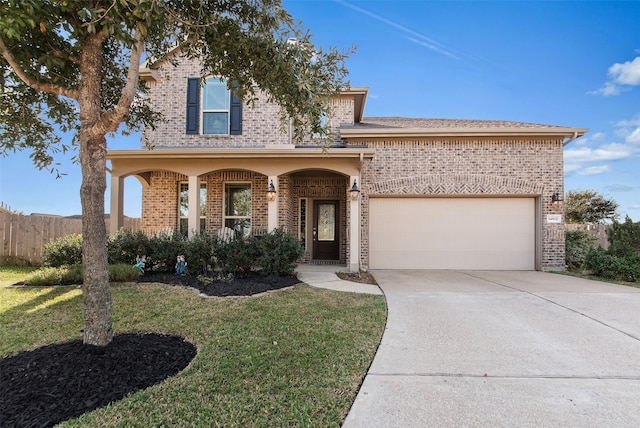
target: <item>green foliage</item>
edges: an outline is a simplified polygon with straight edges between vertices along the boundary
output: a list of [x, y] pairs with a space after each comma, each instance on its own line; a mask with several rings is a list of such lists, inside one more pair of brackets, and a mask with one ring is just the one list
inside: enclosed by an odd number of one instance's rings
[[584, 264], [584, 268], [588, 269], [592, 274], [600, 277], [632, 282], [640, 281], [640, 256], [636, 255], [621, 257], [617, 257], [609, 254], [601, 247], [593, 248], [587, 253]]
[[258, 262], [262, 268], [262, 273], [267, 275], [271, 274], [284, 275], [292, 275], [296, 266], [296, 260], [304, 253], [300, 241], [292, 235], [285, 233], [282, 228], [278, 228], [263, 236], [259, 239], [260, 254], [258, 258]]
[[584, 262], [586, 256], [588, 252], [594, 245], [596, 238], [587, 231], [585, 230], [567, 230], [565, 233], [565, 258], [568, 269], [573, 270], [580, 269]]
[[53, 240], [46, 244], [43, 250], [43, 262], [44, 266], [57, 267], [68, 265], [80, 264], [82, 261], [82, 236], [78, 234], [72, 234]]
[[132, 282], [137, 280], [141, 273], [135, 266], [128, 264], [116, 264], [114, 265], [109, 265], [109, 278], [110, 282]]
[[187, 240], [184, 256], [188, 264], [189, 273], [194, 274], [198, 273], [205, 274], [210, 272], [214, 263], [214, 259], [219, 243], [218, 239], [204, 233], [200, 233]]
[[110, 236], [107, 243], [108, 253], [108, 262], [110, 265], [115, 264], [135, 264], [138, 257], [145, 256], [150, 253], [150, 245], [149, 238], [141, 231], [134, 233], [126, 229], [120, 229], [117, 233]]
[[603, 223], [607, 220], [615, 220], [618, 216], [617, 210], [619, 205], [613, 199], [609, 199], [593, 190], [573, 190], [566, 193], [564, 200], [564, 209], [565, 219], [567, 223], [576, 223], [580, 224], [587, 223]]
[[260, 251], [255, 238], [249, 238], [236, 238], [222, 244], [216, 252], [216, 257], [218, 264], [218, 268], [225, 273], [238, 274], [243, 278], [249, 275], [260, 255]]
[[188, 246], [188, 239], [179, 233], [167, 234], [162, 233], [154, 236], [149, 239], [149, 252], [146, 259], [146, 265], [145, 269], [152, 270], [169, 272], [174, 270], [177, 256], [186, 254]]
[[[83, 267], [79, 264], [54, 267], [43, 267], [31, 273], [25, 281], [25, 284], [32, 286], [70, 285], [83, 283]], [[141, 272], [132, 265], [124, 264], [117, 264], [115, 265], [109, 265], [108, 269], [109, 273], [109, 281], [114, 282], [131, 282], [137, 280]]]
[[607, 232], [607, 236], [610, 246], [608, 250], [610, 254], [619, 257], [627, 257], [635, 255], [640, 256], [640, 222], [634, 223], [629, 216], [626, 216], [625, 220], [622, 224], [616, 221], [615, 220]]
[[83, 271], [82, 266], [78, 264], [54, 267], [44, 267], [35, 271], [25, 279], [25, 284], [32, 286], [68, 285], [73, 284], [82, 284], [83, 280]]

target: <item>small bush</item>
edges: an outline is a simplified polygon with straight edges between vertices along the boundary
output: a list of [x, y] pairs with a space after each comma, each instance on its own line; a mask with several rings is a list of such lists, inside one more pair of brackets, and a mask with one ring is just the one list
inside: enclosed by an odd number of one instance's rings
[[81, 265], [75, 264], [76, 265], [71, 265], [55, 267], [44, 267], [37, 270], [27, 277], [25, 284], [32, 286], [70, 285], [71, 284], [82, 284], [83, 280], [83, 270]]
[[640, 256], [640, 222], [635, 223], [627, 216], [624, 222], [620, 223], [615, 220], [607, 232], [607, 236], [610, 246], [608, 250], [609, 254], [619, 257]]
[[55, 267], [78, 264], [82, 263], [82, 236], [78, 234], [71, 234], [51, 241], [45, 245], [43, 252], [43, 262], [44, 266]]
[[[158, 234], [149, 239], [149, 252], [146, 256], [146, 270], [152, 270], [166, 272], [170, 272], [175, 269], [176, 259], [178, 255], [186, 255], [188, 246], [188, 239], [179, 233], [174, 233], [173, 235], [165, 234]], [[188, 264], [191, 261], [187, 259]]]
[[117, 264], [113, 265], [109, 265], [109, 282], [131, 282], [136, 281], [141, 274], [141, 271], [132, 265], [126, 264]]
[[[49, 286], [60, 285], [83, 284], [83, 267], [79, 264], [55, 267], [44, 267], [37, 270], [30, 274], [25, 281], [25, 284], [32, 286]], [[109, 265], [108, 270], [110, 282], [129, 282], [137, 280], [141, 272], [132, 265], [124, 264], [118, 264], [116, 265]]]
[[625, 257], [616, 257], [607, 253], [602, 247], [590, 249], [585, 258], [584, 267], [594, 275], [604, 278], [613, 279], [632, 282], [636, 282], [640, 280], [640, 257], [636, 255]]
[[146, 256], [150, 251], [149, 238], [141, 231], [134, 233], [126, 229], [120, 229], [117, 233], [110, 235], [108, 241], [108, 263], [113, 265], [118, 264], [135, 264], [137, 257]]
[[205, 275], [211, 271], [217, 249], [219, 245], [218, 239], [206, 234], [202, 233], [192, 237], [186, 244], [184, 255], [188, 264], [189, 272], [194, 274], [196, 273], [200, 273]]
[[262, 268], [262, 273], [266, 275], [274, 274], [281, 275], [292, 275], [297, 265], [295, 262], [303, 253], [303, 249], [299, 240], [293, 236], [287, 233], [281, 228], [277, 228], [271, 232], [262, 236], [259, 242], [260, 254], [258, 258], [258, 262]]
[[226, 242], [221, 242], [215, 254], [218, 268], [227, 274], [238, 274], [242, 277], [248, 276], [255, 264], [260, 254], [255, 238], [236, 238]]
[[587, 230], [577, 230], [571, 231], [567, 230], [565, 236], [566, 236], [565, 243], [565, 256], [568, 269], [573, 270], [581, 269], [588, 251], [593, 247], [596, 240]]

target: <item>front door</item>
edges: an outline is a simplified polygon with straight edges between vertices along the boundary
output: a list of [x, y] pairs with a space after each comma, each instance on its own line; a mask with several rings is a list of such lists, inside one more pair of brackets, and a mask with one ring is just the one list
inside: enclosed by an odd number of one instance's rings
[[313, 259], [318, 260], [339, 260], [339, 201], [321, 201], [314, 201], [314, 215], [313, 238]]

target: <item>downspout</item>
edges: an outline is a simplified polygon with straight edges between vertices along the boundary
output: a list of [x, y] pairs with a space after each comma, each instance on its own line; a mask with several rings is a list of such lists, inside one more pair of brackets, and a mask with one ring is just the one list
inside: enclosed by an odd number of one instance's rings
[[578, 132], [574, 132], [573, 135], [568, 141], [564, 142], [563, 143], [563, 147], [565, 147], [572, 142], [578, 138]]

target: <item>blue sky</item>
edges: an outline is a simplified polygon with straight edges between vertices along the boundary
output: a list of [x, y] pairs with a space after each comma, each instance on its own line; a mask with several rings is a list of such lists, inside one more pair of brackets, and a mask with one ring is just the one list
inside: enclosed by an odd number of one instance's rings
[[[356, 45], [358, 50], [347, 62], [352, 86], [367, 86], [370, 90], [364, 116], [390, 116], [509, 120], [591, 129], [586, 135], [565, 148], [565, 190], [593, 189], [618, 201], [623, 216], [627, 214], [636, 221], [640, 220], [640, 33], [640, 1], [436, 1], [420, 0], [364, 1], [342, 0], [283, 0], [285, 8], [311, 31], [316, 46], [345, 48]], [[0, 200], [17, 211], [69, 215], [81, 213], [79, 194], [80, 179], [79, 166], [71, 163], [68, 157], [59, 157], [60, 169], [68, 175], [56, 180], [49, 172], [35, 170], [26, 152], [0, 159]], [[125, 215], [140, 216], [140, 186], [133, 177], [125, 181]], [[139, 136], [109, 140], [110, 149], [139, 149]]]

